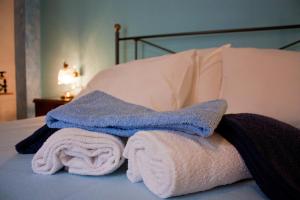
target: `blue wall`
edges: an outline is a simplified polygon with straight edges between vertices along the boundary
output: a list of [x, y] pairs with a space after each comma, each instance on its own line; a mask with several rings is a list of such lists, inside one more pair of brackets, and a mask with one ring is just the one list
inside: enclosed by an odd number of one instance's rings
[[[213, 29], [279, 25], [300, 23], [300, 0], [228, 0], [222, 1], [216, 0], [120, 0], [41, 0], [41, 38], [42, 89], [42, 96], [58, 96], [62, 93], [57, 83], [57, 74], [64, 61], [81, 67], [83, 74], [82, 80], [83, 86], [98, 71], [114, 65], [114, 34], [113, 25], [119, 22], [122, 26], [121, 36], [126, 36], [189, 31], [195, 31]], [[215, 46], [229, 42], [236, 46], [277, 47], [296, 39], [296, 31], [281, 34], [277, 31], [271, 34], [263, 32], [259, 34], [253, 33], [210, 36], [205, 36], [200, 39], [187, 38], [183, 43], [182, 39], [174, 41], [158, 40], [157, 43], [166, 44], [170, 49], [181, 50], [190, 48]], [[151, 47], [143, 47], [142, 56], [157, 55], [161, 53]], [[122, 56], [122, 60], [131, 60], [133, 51], [129, 50]], [[129, 48], [133, 44], [127, 43], [121, 49]]]
[[41, 55], [40, 50], [41, 52], [40, 45], [40, 0], [26, 0], [25, 3], [25, 44], [25, 49], [26, 71], [26, 80], [27, 112], [27, 117], [31, 117], [35, 116], [35, 111], [34, 104], [32, 100], [41, 96], [41, 87], [40, 89], [41, 81], [41, 70], [40, 68], [41, 64], [40, 59]]

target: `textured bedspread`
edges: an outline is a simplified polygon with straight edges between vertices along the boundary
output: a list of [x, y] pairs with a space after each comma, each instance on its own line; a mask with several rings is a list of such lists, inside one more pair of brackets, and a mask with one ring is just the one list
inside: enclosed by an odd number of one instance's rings
[[[36, 118], [5, 123], [0, 123], [0, 199], [11, 200], [38, 200], [42, 199], [47, 200], [77, 200], [87, 199], [91, 200], [106, 199], [114, 200], [125, 199], [140, 199], [147, 200], [160, 199], [153, 194], [141, 183], [132, 184], [126, 177], [126, 166], [107, 176], [97, 177], [71, 175], [65, 172], [61, 172], [52, 176], [45, 176], [34, 174], [31, 168], [31, 162], [33, 155], [21, 155], [16, 153], [14, 149], [14, 145], [21, 140], [29, 135], [35, 130], [43, 125], [43, 118]], [[219, 199], [242, 200], [259, 200], [268, 199], [260, 190], [253, 180], [241, 182], [207, 191], [170, 199], [193, 200], [214, 200]]]

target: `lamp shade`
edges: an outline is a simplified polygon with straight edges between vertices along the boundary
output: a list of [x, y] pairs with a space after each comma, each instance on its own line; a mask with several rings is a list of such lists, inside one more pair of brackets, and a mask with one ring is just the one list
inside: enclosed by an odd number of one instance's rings
[[60, 69], [58, 75], [58, 84], [61, 85], [65, 85], [72, 84], [76, 82], [76, 75], [74, 69], [70, 68], [62, 68], [64, 69]]
[[64, 68], [59, 70], [58, 75], [58, 79], [57, 77], [58, 83], [57, 81], [58, 85], [65, 85], [72, 84], [76, 82], [76, 78], [80, 75], [79, 74], [74, 68], [70, 67], [69, 66], [65, 61], [64, 64]]
[[65, 92], [63, 96], [61, 96], [62, 99], [69, 100], [73, 98], [73, 93], [76, 88], [77, 86], [78, 88], [79, 79], [78, 79], [80, 75], [78, 71], [75, 68], [75, 66], [70, 68], [66, 62], [64, 62], [63, 69], [60, 69], [58, 75], [58, 85], [64, 85]]

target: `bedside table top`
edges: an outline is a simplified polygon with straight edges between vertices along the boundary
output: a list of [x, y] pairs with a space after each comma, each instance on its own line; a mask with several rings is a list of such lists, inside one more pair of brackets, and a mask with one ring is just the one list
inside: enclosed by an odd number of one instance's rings
[[37, 116], [46, 115], [50, 110], [54, 109], [59, 106], [63, 105], [70, 102], [73, 99], [69, 99], [53, 98], [36, 98], [32, 100], [35, 105], [35, 115]]
[[43, 102], [58, 103], [66, 103], [71, 101], [73, 99], [69, 99], [53, 98], [37, 98], [33, 99], [33, 101], [34, 103], [39, 102]]

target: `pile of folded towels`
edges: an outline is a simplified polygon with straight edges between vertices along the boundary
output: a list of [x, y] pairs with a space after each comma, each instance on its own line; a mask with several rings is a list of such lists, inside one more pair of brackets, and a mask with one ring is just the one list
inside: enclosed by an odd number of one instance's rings
[[[128, 161], [127, 177], [132, 182], [143, 181], [150, 191], [162, 198], [180, 195], [207, 190], [217, 186], [229, 184], [244, 179], [253, 177], [264, 192], [270, 197], [280, 198], [288, 192], [290, 199], [295, 199], [299, 193], [297, 162], [299, 165], [299, 130], [290, 126], [269, 118], [251, 114], [224, 115], [227, 105], [224, 100], [215, 100], [195, 105], [175, 111], [159, 112], [137, 105], [128, 103], [100, 91], [95, 91], [51, 111], [47, 115], [46, 120], [47, 124], [30, 136], [15, 146], [19, 153], [35, 153], [32, 162], [32, 168], [35, 173], [46, 174], [52, 174], [63, 168], [70, 173], [86, 175], [102, 175], [110, 173], [119, 168], [127, 157]], [[295, 148], [286, 155], [277, 149], [295, 144]], [[264, 134], [254, 134], [260, 131], [259, 126], [263, 126]], [[268, 136], [268, 127], [272, 127], [272, 136]], [[279, 187], [283, 186], [283, 189], [275, 191], [270, 187]], [[284, 142], [277, 143], [283, 138], [282, 130], [284, 130]], [[267, 139], [266, 143], [261, 141]]]

